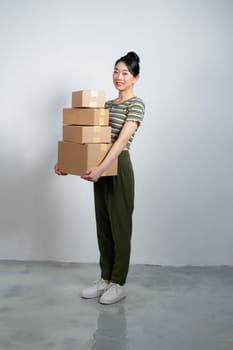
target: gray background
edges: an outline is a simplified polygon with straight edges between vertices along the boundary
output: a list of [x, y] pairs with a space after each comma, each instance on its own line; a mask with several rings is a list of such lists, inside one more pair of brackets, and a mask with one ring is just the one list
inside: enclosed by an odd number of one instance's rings
[[52, 260], [82, 262], [98, 262], [98, 255], [95, 228], [92, 185], [74, 176], [61, 178], [54, 175], [53, 166], [56, 160], [57, 142], [61, 138], [62, 126], [62, 107], [71, 107], [71, 92], [75, 90], [92, 89], [105, 89], [107, 99], [115, 97], [116, 93], [112, 85], [112, 71], [115, 60], [130, 50], [135, 50], [141, 58], [141, 78], [135, 89], [136, 94], [144, 99], [146, 104], [145, 120], [135, 138], [131, 151], [136, 177], [136, 195], [131, 263], [185, 265], [183, 264], [202, 265], [233, 264], [233, 214], [232, 111], [232, 56], [233, 2], [229, 0], [146, 0], [142, 2], [101, 0], [97, 1], [57, 0], [26, 1], [0, 0], [0, 98], [1, 116], [0, 139], [0, 223], [0, 259], [41, 260]]

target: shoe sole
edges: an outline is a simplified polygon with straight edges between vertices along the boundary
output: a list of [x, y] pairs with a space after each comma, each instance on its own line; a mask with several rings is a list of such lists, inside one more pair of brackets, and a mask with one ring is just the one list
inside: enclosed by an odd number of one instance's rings
[[102, 296], [104, 292], [104, 289], [102, 292], [101, 290], [98, 294], [90, 296], [84, 295], [81, 294], [81, 298], [86, 299], [93, 299], [98, 298]]
[[106, 305], [114, 304], [120, 301], [121, 301], [121, 300], [126, 298], [126, 295], [124, 295], [118, 298], [113, 301], [105, 301], [103, 300], [102, 302], [100, 298], [99, 303]]

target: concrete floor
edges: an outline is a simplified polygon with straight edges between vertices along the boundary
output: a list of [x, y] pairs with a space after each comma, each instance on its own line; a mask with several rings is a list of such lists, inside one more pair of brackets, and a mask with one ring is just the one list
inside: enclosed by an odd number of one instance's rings
[[107, 306], [99, 304], [97, 300], [84, 300], [79, 297], [80, 291], [99, 276], [99, 270], [97, 264], [79, 264], [16, 262], [0, 261], [0, 350], [42, 350], [46, 349], [67, 350], [218, 350], [233, 350], [233, 267], [165, 267], [138, 265], [131, 266], [128, 279], [127, 288], [128, 295], [126, 299], [116, 304]]

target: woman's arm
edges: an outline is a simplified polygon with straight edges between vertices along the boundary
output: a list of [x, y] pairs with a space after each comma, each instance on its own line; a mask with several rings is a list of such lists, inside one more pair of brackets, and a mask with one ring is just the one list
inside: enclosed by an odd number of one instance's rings
[[104, 159], [100, 165], [94, 168], [88, 169], [84, 175], [81, 177], [86, 180], [95, 182], [99, 179], [101, 175], [110, 165], [119, 155], [126, 146], [130, 138], [134, 133], [136, 130], [138, 126], [138, 122], [136, 121], [127, 121], [124, 125], [119, 135], [117, 140], [114, 143]]

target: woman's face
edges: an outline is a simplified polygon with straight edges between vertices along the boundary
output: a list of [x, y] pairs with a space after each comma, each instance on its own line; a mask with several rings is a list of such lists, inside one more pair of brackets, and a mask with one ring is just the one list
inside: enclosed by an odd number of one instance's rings
[[113, 77], [113, 81], [114, 85], [118, 91], [126, 91], [132, 89], [134, 85], [138, 78], [134, 77], [130, 72], [127, 66], [124, 62], [120, 61], [114, 68]]

